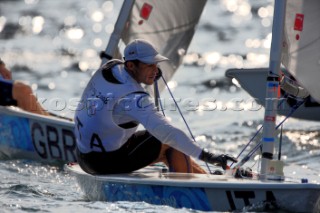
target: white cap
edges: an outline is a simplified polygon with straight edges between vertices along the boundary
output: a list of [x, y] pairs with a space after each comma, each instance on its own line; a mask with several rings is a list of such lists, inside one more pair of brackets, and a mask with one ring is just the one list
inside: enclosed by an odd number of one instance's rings
[[156, 64], [163, 61], [169, 60], [169, 59], [165, 57], [158, 53], [158, 52], [153, 45], [149, 42], [145, 40], [141, 39], [135, 39], [127, 45], [124, 51], [124, 57], [125, 61], [138, 60], [144, 63], [149, 64]]

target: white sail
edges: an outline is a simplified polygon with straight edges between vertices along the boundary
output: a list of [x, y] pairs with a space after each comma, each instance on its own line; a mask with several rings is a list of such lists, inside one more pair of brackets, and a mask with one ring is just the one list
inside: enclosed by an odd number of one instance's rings
[[[128, 20], [128, 27], [123, 31], [122, 38], [125, 44], [136, 38], [140, 38], [148, 40], [152, 42], [161, 54], [170, 59], [170, 61], [161, 63], [161, 68], [165, 79], [169, 80], [182, 62], [183, 57], [186, 53], [195, 31], [195, 28], [199, 20], [206, 2], [206, 0], [136, 0], [132, 9], [131, 15]], [[164, 87], [160, 85], [160, 89]]]
[[287, 0], [286, 9], [286, 15], [283, 48], [283, 55], [282, 62], [293, 76], [294, 76], [301, 85], [307, 89], [313, 98], [320, 102], [320, 25], [320, 0]]

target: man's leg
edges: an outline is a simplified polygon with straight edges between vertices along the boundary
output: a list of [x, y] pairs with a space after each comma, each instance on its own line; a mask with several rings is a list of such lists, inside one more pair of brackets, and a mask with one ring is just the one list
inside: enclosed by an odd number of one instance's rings
[[181, 152], [167, 145], [163, 144], [160, 152], [159, 157], [156, 162], [163, 162], [168, 166], [170, 171], [174, 172], [187, 173], [197, 173], [206, 174], [207, 172], [203, 169], [193, 160], [188, 156]]

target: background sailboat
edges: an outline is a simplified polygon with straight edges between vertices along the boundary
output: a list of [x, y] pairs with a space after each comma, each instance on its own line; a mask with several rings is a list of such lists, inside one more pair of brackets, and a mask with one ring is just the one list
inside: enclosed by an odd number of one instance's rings
[[[237, 80], [237, 84], [238, 84], [251, 96], [255, 99], [257, 103], [261, 104], [263, 107], [265, 104], [265, 100], [266, 96], [265, 89], [266, 80], [269, 73], [269, 68], [252, 68], [250, 69], [228, 69], [225, 73], [226, 77]], [[313, 97], [309, 96], [305, 98], [305, 102], [296, 109], [290, 117], [307, 120], [320, 121], [320, 105]], [[280, 89], [280, 98], [284, 100], [281, 103], [277, 112], [280, 115], [288, 116], [293, 109], [291, 108], [299, 102], [294, 97], [290, 97], [286, 96], [286, 92]], [[287, 74], [292, 75], [287, 72]]]
[[[316, 20], [319, 20], [320, 16], [319, 12], [320, 8], [318, 1], [311, 1], [307, 4], [304, 4], [304, 1], [296, 0], [286, 2], [287, 9], [284, 33], [284, 39], [282, 43], [283, 47], [282, 63], [290, 74], [294, 76], [298, 83], [308, 91], [311, 95], [305, 102], [292, 116], [297, 118], [320, 121], [320, 106], [319, 101], [320, 95], [319, 91], [320, 91], [318, 80], [320, 79], [320, 50], [320, 29]], [[242, 87], [252, 96], [257, 99], [260, 103], [264, 104], [265, 94], [262, 89], [269, 71], [266, 67], [262, 69], [231, 69], [226, 72], [226, 76], [232, 78], [236, 78]], [[291, 102], [284, 102], [282, 106], [280, 106], [279, 114], [286, 115], [291, 111], [291, 107], [295, 104], [291, 98]]]

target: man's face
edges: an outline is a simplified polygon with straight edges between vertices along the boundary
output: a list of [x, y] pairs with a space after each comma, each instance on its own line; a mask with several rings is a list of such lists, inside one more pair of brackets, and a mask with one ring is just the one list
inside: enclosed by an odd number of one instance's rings
[[157, 74], [158, 70], [157, 65], [155, 64], [146, 64], [142, 62], [141, 62], [138, 64], [139, 65], [134, 67], [138, 70], [136, 70], [136, 79], [138, 83], [143, 83], [147, 85], [151, 85], [153, 84]]

